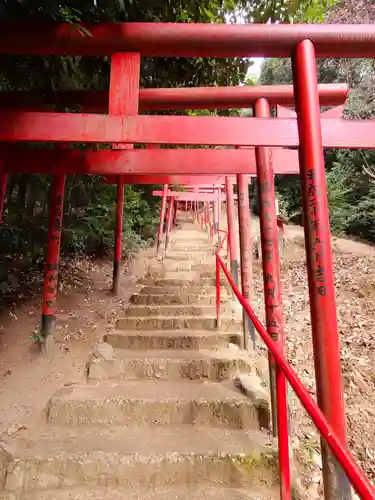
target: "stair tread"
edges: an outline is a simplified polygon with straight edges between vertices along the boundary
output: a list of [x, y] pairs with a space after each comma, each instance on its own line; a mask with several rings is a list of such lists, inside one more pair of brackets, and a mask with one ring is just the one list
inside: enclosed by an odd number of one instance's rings
[[216, 359], [243, 359], [251, 363], [251, 357], [241, 350], [224, 347], [216, 350], [212, 349], [203, 349], [195, 351], [185, 350], [136, 350], [114, 349], [114, 359], [118, 360], [125, 359], [158, 359], [193, 360]]
[[210, 401], [224, 401], [243, 402], [250, 403], [249, 399], [235, 388], [233, 384], [226, 385], [218, 382], [203, 382], [195, 381], [188, 384], [182, 381], [137, 380], [130, 380], [120, 382], [106, 381], [102, 381], [98, 383], [90, 383], [73, 385], [59, 389], [51, 399], [52, 402], [60, 401], [61, 402], [96, 399], [103, 400], [113, 398], [142, 400], [161, 402], [201, 400]]
[[200, 309], [212, 312], [212, 311], [216, 312], [216, 310], [215, 306], [210, 305], [188, 304], [158, 304], [154, 305], [132, 304], [129, 307], [129, 309], [138, 309], [147, 308], [152, 309], [154, 308], [159, 310], [162, 309], [180, 309], [184, 307], [188, 309], [194, 309], [198, 310]]
[[186, 500], [190, 499], [195, 500], [211, 499], [214, 500], [275, 500], [280, 497], [275, 491], [263, 488], [256, 489], [221, 487], [214, 487], [209, 485], [205, 485], [195, 488], [181, 487], [155, 488], [134, 488], [125, 487], [85, 489], [55, 490], [32, 492], [26, 492], [19, 495], [11, 493], [0, 494], [0, 500], [104, 500], [108, 499], [115, 500]]
[[204, 330], [190, 329], [186, 328], [184, 329], [156, 330], [129, 330], [129, 331], [120, 329], [110, 333], [106, 334], [105, 338], [112, 335], [128, 337], [129, 336], [149, 336], [153, 337], [158, 336], [163, 337], [161, 336], [168, 337], [174, 336], [183, 337], [206, 337], [225, 336], [232, 337], [236, 335], [240, 336], [241, 335], [240, 331], [236, 332], [229, 332], [217, 330]]
[[[150, 317], [153, 313], [159, 317], [163, 317], [167, 316], [176, 317], [184, 316], [188, 317], [197, 316], [211, 317], [216, 315], [216, 309], [215, 305], [184, 304], [131, 304], [127, 309], [125, 315], [121, 318], [141, 317], [145, 316], [137, 316], [138, 313], [143, 311], [151, 312]], [[188, 314], [184, 314], [184, 311], [188, 311]], [[195, 311], [198, 314], [194, 314]]]
[[[156, 284], [152, 285], [141, 285], [143, 286], [138, 293], [143, 293], [158, 294], [155, 292], [148, 292], [148, 290], [157, 290], [161, 294], [168, 294], [172, 295], [178, 293], [184, 292], [185, 293], [197, 294], [207, 292], [211, 292], [215, 295], [216, 289], [215, 285], [211, 285], [201, 284], [198, 283], [199, 287], [193, 284], [184, 285], [180, 285], [176, 284], [172, 285], [169, 284], [165, 286]], [[221, 285], [221, 291], [227, 291], [226, 286]], [[202, 290], [202, 292], [199, 291]]]
[[148, 460], [154, 460], [156, 455], [160, 458], [166, 455], [172, 454], [183, 456], [194, 456], [198, 455], [223, 456], [244, 454], [256, 456], [260, 454], [274, 456], [275, 450], [267, 434], [257, 431], [232, 430], [228, 429], [183, 425], [177, 427], [149, 426], [112, 426], [108, 427], [96, 426], [75, 428], [65, 427], [45, 426], [37, 428], [30, 428], [19, 431], [18, 435], [3, 438], [7, 452], [17, 459], [47, 459], [57, 455], [61, 456], [74, 454], [77, 458], [81, 456], [84, 458], [88, 453], [131, 455], [143, 456]]
[[[139, 292], [132, 294], [137, 296], [142, 295], [161, 296], [173, 296], [177, 295], [173, 292], [167, 291], [168, 292], [163, 292], [163, 287], [159, 286], [161, 287], [152, 287], [156, 289], [159, 288], [158, 293], [155, 292], [151, 293], [144, 293], [142, 289]], [[206, 296], [205, 294], [201, 294], [198, 292], [189, 292], [190, 295], [199, 296]], [[179, 289], [177, 285], [176, 287], [176, 291]], [[205, 287], [208, 288], [210, 287]]]
[[[183, 318], [186, 319], [216, 319], [216, 314], [212, 313], [211, 314], [195, 315], [190, 314], [188, 315], [181, 314], [174, 316], [173, 315], [157, 316], [157, 319]], [[117, 318], [122, 320], [130, 318], [132, 319], [136, 319], [153, 318], [153, 316], [128, 316], [124, 315]], [[236, 320], [232, 315], [221, 315], [221, 320], [231, 319]], [[216, 309], [212, 306], [205, 306], [213, 310]], [[169, 308], [168, 304], [165, 308]], [[239, 322], [242, 320], [238, 320]], [[182, 306], [177, 306], [180, 307]]]

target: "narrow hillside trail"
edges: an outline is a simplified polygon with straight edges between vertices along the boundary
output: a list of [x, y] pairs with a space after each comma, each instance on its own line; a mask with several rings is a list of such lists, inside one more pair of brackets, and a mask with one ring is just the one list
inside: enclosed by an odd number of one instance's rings
[[[340, 333], [342, 368], [344, 385], [349, 447], [372, 482], [375, 482], [375, 325], [375, 249], [370, 245], [344, 238], [333, 237], [334, 266], [337, 312]], [[304, 242], [303, 228], [291, 225], [286, 228], [287, 249], [281, 265], [281, 274], [286, 333], [286, 346], [288, 360], [294, 367], [311, 394], [315, 396], [314, 368]], [[319, 488], [321, 484], [321, 463], [318, 434], [298, 400], [293, 396], [292, 425], [293, 445], [306, 466], [304, 478], [311, 494], [319, 498]], [[255, 262], [254, 271], [254, 305], [257, 312], [264, 321], [264, 309], [261, 261]], [[253, 231], [256, 236], [259, 230], [258, 219], [253, 219]]]

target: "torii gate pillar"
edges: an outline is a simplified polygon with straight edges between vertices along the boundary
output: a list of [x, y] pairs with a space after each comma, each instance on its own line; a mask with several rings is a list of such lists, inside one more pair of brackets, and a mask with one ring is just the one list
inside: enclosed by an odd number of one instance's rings
[[66, 176], [62, 174], [53, 174], [50, 190], [49, 221], [47, 251], [45, 267], [44, 289], [42, 310], [41, 327], [40, 333], [41, 337], [41, 346], [43, 350], [49, 350], [50, 342], [54, 340], [52, 336], [55, 324], [55, 318], [56, 309], [55, 305], [58, 285], [58, 272], [59, 266], [62, 226], [64, 198], [64, 193]]
[[[120, 115], [134, 115], [138, 114], [138, 101], [140, 70], [140, 53], [118, 53], [112, 55], [111, 60], [109, 102], [109, 114], [117, 116]], [[123, 224], [124, 208], [124, 178], [119, 175], [117, 185], [116, 219], [115, 234], [114, 259], [113, 264], [113, 276], [112, 291], [115, 296], [119, 294], [122, 253]], [[128, 149], [133, 147], [132, 145], [120, 144], [113, 144], [113, 149]]]
[[[280, 268], [278, 248], [278, 232], [275, 202], [274, 175], [272, 163], [269, 154], [269, 149], [264, 147], [255, 147], [257, 167], [258, 195], [259, 202], [262, 260], [267, 333], [278, 343], [281, 352], [284, 347], [284, 331], [282, 307], [280, 284]], [[269, 356], [270, 376], [270, 386], [272, 411], [273, 433], [278, 436], [279, 450], [279, 458], [281, 474], [280, 495], [282, 499], [291, 497], [291, 487], [289, 461], [287, 390], [286, 380], [283, 373], [275, 364], [272, 356]], [[254, 116], [262, 118], [270, 117], [269, 103], [263, 97], [254, 103]]]
[[234, 192], [233, 194], [234, 183], [232, 179], [226, 176], [226, 199], [227, 219], [228, 239], [230, 259], [230, 264], [231, 274], [237, 286], [238, 284], [238, 261], [237, 242], [237, 238], [235, 228], [236, 227], [235, 220]]
[[[242, 294], [251, 306], [252, 292], [252, 246], [251, 223], [248, 176], [240, 173], [237, 177], [238, 203], [239, 241], [240, 239], [240, 261]], [[254, 350], [255, 348], [255, 338], [254, 325], [243, 310], [243, 341], [244, 349], [248, 350], [248, 336], [250, 335]]]
[[159, 252], [163, 234], [166, 208], [167, 194], [168, 188], [168, 184], [164, 184], [163, 190], [163, 194], [160, 211], [160, 218], [158, 231], [157, 242], [157, 255]]
[[[308, 274], [312, 331], [314, 350], [315, 371], [318, 403], [341, 443], [345, 444], [347, 440], [343, 388], [341, 375], [340, 346], [336, 312], [329, 216], [325, 172], [318, 91], [315, 49], [311, 41], [306, 39], [297, 45], [292, 58], [293, 76], [299, 135], [299, 151], [302, 201], [303, 205], [305, 240]], [[321, 439], [324, 489], [326, 500], [340, 499], [347, 500], [351, 498], [351, 488], [346, 476], [337, 464], [325, 442]]]

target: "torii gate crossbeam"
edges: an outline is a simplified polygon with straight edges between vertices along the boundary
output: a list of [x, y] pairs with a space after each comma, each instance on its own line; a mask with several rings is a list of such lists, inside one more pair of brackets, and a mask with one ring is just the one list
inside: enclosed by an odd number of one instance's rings
[[167, 57], [289, 57], [296, 46], [304, 40], [310, 40], [315, 48], [316, 57], [322, 58], [327, 57], [366, 57], [373, 58], [375, 51], [375, 25], [305, 24], [235, 24], [155, 23], [138, 23], [108, 23], [84, 26], [91, 36], [83, 36], [78, 29], [72, 29], [71, 24], [1, 24], [0, 29], [0, 54], [78, 55], [108, 55], [119, 52], [138, 52], [143, 55]]
[[[182, 88], [148, 88], [139, 90], [139, 111], [162, 110], [212, 109], [249, 108], [260, 96], [267, 99], [271, 105], [294, 106], [293, 85], [265, 85], [263, 86], [212, 87]], [[34, 92], [11, 91], [7, 92], [0, 92], [0, 110], [5, 111], [15, 110], [28, 111], [41, 111], [48, 107], [55, 106], [59, 108], [78, 106], [86, 112], [108, 112], [109, 94], [104, 91], [94, 91], [78, 90], [76, 91]], [[345, 102], [348, 94], [348, 86], [344, 84], [324, 84], [318, 86], [321, 106], [336, 106]]]

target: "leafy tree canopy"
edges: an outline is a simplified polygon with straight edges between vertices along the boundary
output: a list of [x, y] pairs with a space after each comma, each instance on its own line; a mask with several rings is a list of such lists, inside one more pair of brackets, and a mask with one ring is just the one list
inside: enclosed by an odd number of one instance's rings
[[[331, 225], [336, 232], [354, 235], [375, 241], [375, 152], [370, 150], [343, 150], [331, 150], [326, 152], [326, 163], [328, 195], [330, 207]], [[373, 59], [323, 59], [318, 61], [318, 79], [320, 83], [344, 82], [349, 84], [350, 94], [345, 107], [345, 116], [349, 119], [375, 118], [375, 68]], [[347, 0], [335, 6], [326, 14], [326, 21], [332, 23], [375, 23], [375, 3], [371, 0], [363, 0], [357, 2]], [[299, 179], [294, 176], [282, 176], [277, 180], [283, 206], [290, 217], [300, 220], [301, 207], [300, 209]], [[279, 59], [266, 59], [263, 64], [259, 81], [263, 84], [292, 83], [291, 60]]]
[[[0, 0], [0, 21], [50, 21], [67, 22], [78, 26], [81, 23], [92, 23], [113, 21], [124, 22], [199, 22], [205, 23], [291, 21], [298, 19], [312, 21], [317, 19], [333, 0], [161, 0], [74, 0], [61, 3], [56, 0], [32, 0], [14, 1]], [[50, 57], [49, 58], [4, 56], [0, 58], [1, 64], [0, 76], [3, 88], [17, 88], [25, 90], [36, 88], [44, 90], [68, 88], [87, 88], [100, 89], [108, 87], [109, 64], [108, 58]], [[249, 62], [247, 58], [238, 58], [234, 60], [198, 58], [193, 59], [179, 58], [151, 58], [143, 58], [142, 71], [142, 86], [152, 87], [216, 85], [237, 85], [244, 79]]]
[[[314, 20], [318, 11], [325, 8], [331, 0], [269, 0], [75, 0], [61, 2], [56, 0], [0, 0], [0, 22], [64, 22], [72, 24], [73, 28], [80, 29], [82, 36], [91, 36], [81, 25], [102, 22], [201, 22], [205, 23], [291, 21], [298, 18]], [[4, 274], [0, 279], [0, 292], [9, 288], [9, 275], [7, 263], [12, 263], [16, 254], [26, 266], [40, 262], [44, 252], [48, 217], [48, 177], [39, 175], [12, 175], [9, 180], [4, 224], [0, 228], [0, 268]], [[0, 90], [55, 90], [84, 89], [103, 90], [108, 88], [110, 62], [109, 57], [2, 56], [0, 58]], [[112, 248], [116, 193], [116, 186], [104, 185], [98, 176], [68, 176], [65, 199], [63, 247], [64, 251], [100, 251]], [[244, 81], [250, 62], [249, 58], [221, 59], [195, 58], [164, 58], [144, 57], [141, 63], [141, 87], [165, 87], [219, 85], [237, 85]], [[157, 218], [157, 209], [159, 201], [151, 196], [152, 186], [127, 186], [125, 191], [124, 248], [127, 253], [143, 239], [152, 236]], [[209, 112], [199, 111], [191, 114], [205, 114]], [[12, 286], [17, 280], [11, 279]]]

